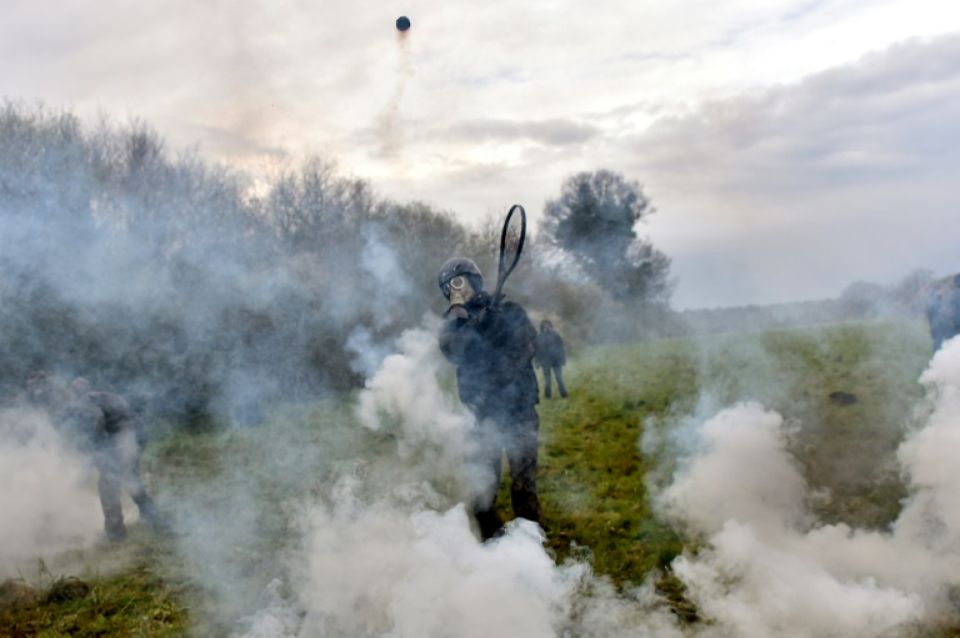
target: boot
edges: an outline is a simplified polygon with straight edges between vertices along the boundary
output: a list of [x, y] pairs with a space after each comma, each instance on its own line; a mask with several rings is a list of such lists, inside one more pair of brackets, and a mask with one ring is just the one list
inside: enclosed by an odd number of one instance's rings
[[496, 510], [486, 510], [488, 511], [478, 512], [474, 515], [480, 529], [481, 539], [486, 541], [497, 536], [502, 532], [504, 525], [502, 520]]
[[109, 524], [105, 525], [105, 531], [107, 539], [112, 542], [123, 542], [127, 537], [127, 530], [122, 522], [118, 524]]

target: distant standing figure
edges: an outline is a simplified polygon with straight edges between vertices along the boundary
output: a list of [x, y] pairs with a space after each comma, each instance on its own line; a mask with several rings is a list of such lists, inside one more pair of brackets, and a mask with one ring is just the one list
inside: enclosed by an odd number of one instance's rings
[[549, 320], [543, 320], [540, 325], [540, 331], [537, 337], [536, 360], [542, 370], [544, 379], [544, 393], [546, 398], [552, 398], [551, 379], [551, 372], [556, 378], [559, 394], [563, 399], [568, 396], [562, 377], [562, 366], [566, 363], [565, 351], [563, 341]]

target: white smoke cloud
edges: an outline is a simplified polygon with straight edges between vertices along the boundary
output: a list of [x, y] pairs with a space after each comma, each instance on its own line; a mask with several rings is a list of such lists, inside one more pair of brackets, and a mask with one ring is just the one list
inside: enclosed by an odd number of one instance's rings
[[241, 619], [240, 624], [246, 626], [246, 630], [241, 634], [233, 634], [233, 636], [240, 635], [244, 638], [294, 638], [301, 623], [300, 614], [285, 599], [280, 591], [283, 584], [280, 579], [273, 579], [264, 590], [265, 603], [259, 611], [251, 616]]
[[703, 424], [699, 434], [707, 440], [709, 453], [695, 457], [660, 498], [661, 509], [668, 515], [680, 519], [696, 532], [708, 532], [719, 528], [728, 520], [751, 521], [763, 529], [777, 529], [798, 524], [803, 517], [804, 481], [785, 449], [786, 437], [782, 417], [778, 414], [764, 411], [758, 404], [748, 403], [733, 409], [723, 411]]
[[[371, 313], [374, 327], [380, 330], [396, 320], [395, 309], [401, 306], [411, 293], [410, 281], [402, 266], [399, 255], [386, 236], [386, 231], [376, 225], [370, 225], [360, 229], [364, 242], [359, 257], [359, 266], [369, 277], [369, 283], [365, 295], [373, 302], [364, 307], [364, 311]], [[344, 348], [353, 355], [350, 365], [352, 370], [370, 377], [376, 373], [384, 359], [391, 351], [391, 347], [379, 340], [373, 332], [364, 325], [359, 325], [349, 334]]]
[[302, 602], [309, 611], [301, 635], [314, 636], [476, 636], [518, 632], [530, 636], [551, 636], [552, 606], [564, 596], [566, 588], [543, 546], [543, 535], [534, 523], [518, 520], [497, 543], [481, 544], [475, 536], [462, 501], [470, 494], [463, 484], [446, 498], [436, 491], [471, 475], [463, 472], [474, 420], [440, 385], [445, 365], [437, 347], [435, 329], [408, 330], [397, 342], [398, 352], [386, 358], [359, 399], [357, 415], [364, 428], [396, 435], [397, 466], [390, 471], [388, 481], [368, 488], [358, 476], [345, 476], [332, 491], [332, 506], [315, 510], [311, 518], [307, 596]]
[[309, 609], [302, 636], [466, 636], [505, 635], [550, 636], [553, 602], [562, 599], [568, 586], [560, 580], [550, 557], [542, 550], [542, 536], [534, 523], [520, 521], [498, 543], [480, 544], [471, 531], [465, 510], [460, 505], [441, 513], [427, 510], [410, 514], [386, 505], [352, 512], [348, 509], [315, 516], [316, 530], [310, 552], [310, 597], [305, 602]]
[[308, 559], [299, 602], [307, 612], [297, 635], [302, 637], [391, 636], [409, 638], [457, 636], [529, 636], [535, 638], [561, 636], [681, 636], [671, 615], [657, 607], [651, 586], [620, 595], [607, 580], [595, 577], [587, 564], [572, 562], [557, 566], [543, 547], [544, 535], [536, 524], [519, 518], [507, 524], [503, 537], [481, 544], [470, 527], [467, 511], [461, 503], [447, 509], [428, 508], [423, 498], [431, 496], [428, 489], [413, 499], [390, 497], [371, 505], [356, 493], [357, 483], [348, 480], [337, 487], [338, 497], [333, 506], [314, 510], [307, 550]]
[[400, 258], [394, 246], [389, 242], [387, 231], [372, 223], [361, 230], [364, 241], [360, 256], [360, 266], [370, 277], [376, 303], [372, 305], [372, 309], [377, 315], [375, 319], [378, 328], [390, 322], [390, 309], [401, 303], [411, 292], [411, 283], [402, 266]]
[[[960, 435], [960, 340], [951, 341], [935, 356], [921, 380], [928, 388], [928, 418], [901, 446], [898, 457], [912, 492], [898, 520], [885, 532], [818, 524], [807, 506], [811, 495], [789, 450], [792, 428], [777, 414], [751, 402], [724, 410], [678, 441], [691, 447], [670, 484], [656, 495], [658, 511], [703, 540], [699, 550], [678, 558], [672, 567], [707, 622], [681, 628], [648, 584], [621, 593], [579, 561], [557, 565], [544, 547], [544, 535], [534, 524], [520, 520], [508, 525], [504, 537], [483, 544], [476, 537], [464, 502], [470, 493], [465, 461], [474, 420], [444, 384], [452, 376], [436, 347], [435, 325], [405, 332], [357, 399], [356, 415], [360, 428], [386, 442], [387, 453], [343, 446], [316, 452], [331, 459], [330, 482], [299, 519], [304, 535], [298, 550], [279, 559], [291, 563], [284, 580], [272, 579], [251, 614], [238, 621], [245, 637], [329, 636], [657, 636], [898, 636], [950, 610], [949, 593], [960, 567], [960, 475], [951, 456]], [[0, 568], [30, 556], [88, 543], [99, 536], [102, 524], [88, 464], [66, 446], [44, 415], [26, 410], [0, 411], [0, 506], [21, 524], [0, 531]], [[229, 517], [229, 528], [256, 531], [255, 512], [242, 504], [253, 497], [240, 491]], [[198, 561], [231, 562], [209, 551], [224, 539], [211, 532], [208, 545], [196, 541], [202, 527], [193, 521], [191, 542], [204, 551], [186, 554]], [[233, 538], [221, 546], [228, 555], [246, 542]], [[235, 574], [225, 587], [237, 587], [242, 576]], [[316, 463], [282, 457], [306, 468]]]
[[651, 585], [620, 595], [607, 579], [596, 577], [586, 563], [570, 562], [558, 567], [544, 547], [545, 536], [536, 524], [520, 519], [509, 522], [502, 537], [482, 544], [473, 529], [465, 502], [470, 494], [466, 461], [473, 419], [441, 383], [451, 375], [437, 349], [435, 330], [423, 328], [405, 332], [358, 399], [357, 416], [361, 428], [386, 442], [389, 453], [356, 449], [354, 460], [342, 460], [320, 498], [308, 508], [301, 551], [293, 558], [290, 577], [297, 600], [282, 602], [268, 586], [264, 608], [247, 618], [245, 638], [390, 636], [416, 638], [450, 636], [620, 636], [627, 627], [632, 635], [680, 636], [670, 614], [655, 607], [656, 598]]
[[728, 408], [702, 424], [698, 449], [682, 462], [672, 483], [655, 497], [659, 512], [703, 538], [703, 550], [677, 558], [672, 567], [710, 624], [698, 631], [706, 635], [769, 636], [865, 636], [902, 635], [916, 625], [946, 614], [957, 614], [948, 601], [960, 567], [960, 510], [955, 497], [960, 491], [960, 473], [953, 457], [960, 441], [960, 340], [951, 341], [937, 354], [920, 380], [927, 386], [930, 412], [924, 426], [908, 436], [897, 454], [911, 494], [896, 522], [885, 532], [854, 529], [846, 525], [817, 525], [806, 505], [811, 495], [787, 447], [790, 432], [779, 415], [751, 402]]
[[455, 400], [451, 392], [445, 392], [441, 385], [446, 365], [438, 349], [435, 322], [430, 322], [429, 327], [405, 331], [397, 341], [397, 353], [385, 358], [380, 368], [366, 383], [365, 390], [359, 398], [357, 413], [360, 423], [371, 430], [397, 433], [398, 454], [405, 458], [426, 454], [430, 455], [428, 466], [436, 467], [438, 461], [449, 461], [452, 475], [458, 474], [469, 445], [469, 433], [474, 424], [473, 416]]
[[262, 594], [260, 609], [242, 621], [246, 637], [429, 636], [649, 636], [661, 638], [732, 636], [899, 636], [951, 613], [949, 593], [960, 567], [960, 527], [953, 495], [960, 493], [960, 476], [950, 458], [960, 424], [960, 339], [947, 345], [922, 376], [929, 395], [929, 419], [902, 444], [898, 457], [912, 494], [899, 517], [886, 532], [818, 523], [809, 507], [812, 495], [789, 449], [795, 428], [757, 403], [746, 403], [721, 411], [675, 441], [691, 450], [681, 461], [671, 483], [654, 496], [658, 512], [699, 539], [696, 548], [674, 561], [673, 568], [705, 622], [686, 626], [678, 624], [649, 583], [620, 592], [583, 562], [555, 563], [536, 524], [520, 520], [510, 523], [503, 537], [483, 544], [477, 538], [465, 503], [470, 493], [466, 461], [473, 419], [454, 399], [453, 389], [444, 386], [450, 371], [436, 349], [436, 331], [428, 327], [405, 332], [358, 398], [355, 417], [377, 449], [342, 448], [322, 453], [336, 458], [320, 495], [303, 509], [300, 547], [290, 555], [286, 585], [274, 580]]
[[26, 408], [0, 409], [0, 511], [4, 517], [0, 528], [0, 577], [16, 575], [19, 569], [37, 558], [49, 559], [58, 553], [91, 545], [102, 535], [103, 520], [89, 461], [74, 450], [53, 426], [44, 413]]
[[345, 343], [345, 349], [353, 355], [349, 365], [352, 371], [372, 377], [382, 362], [390, 353], [387, 346], [377, 343], [374, 336], [369, 329], [362, 325], [352, 330]]

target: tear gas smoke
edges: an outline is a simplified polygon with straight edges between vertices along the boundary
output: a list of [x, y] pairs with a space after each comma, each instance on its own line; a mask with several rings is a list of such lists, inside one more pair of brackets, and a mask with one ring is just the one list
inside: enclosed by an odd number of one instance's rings
[[[679, 635], [668, 613], [653, 608], [655, 600], [650, 586], [619, 595], [605, 579], [595, 577], [586, 564], [573, 562], [558, 567], [544, 549], [542, 533], [534, 523], [520, 519], [509, 524], [503, 537], [483, 545], [478, 541], [463, 503], [472, 488], [463, 481], [469, 430], [475, 425], [472, 418], [441, 385], [444, 364], [436, 346], [435, 326], [405, 332], [397, 342], [397, 352], [385, 358], [382, 367], [369, 379], [357, 403], [359, 426], [389, 441], [385, 455], [358, 448], [353, 450], [353, 461], [337, 463], [337, 470], [329, 476], [320, 501], [310, 507], [305, 519], [303, 549], [292, 561], [290, 575], [296, 591], [296, 605], [271, 603], [249, 618], [248, 636], [395, 636], [399, 637], [513, 635], [543, 637], [563, 635], [613, 636], [628, 618], [632, 630], [665, 636]], [[302, 624], [290, 623], [291, 609], [302, 609]], [[341, 449], [340, 459], [352, 456]]]
[[4, 521], [0, 528], [0, 578], [31, 572], [30, 560], [50, 557], [67, 550], [86, 547], [101, 537], [103, 524], [91, 465], [55, 428], [43, 412], [25, 408], [0, 409], [0, 508]]
[[309, 602], [312, 606], [299, 636], [457, 636], [476, 637], [494, 635], [546, 638], [556, 636], [621, 636], [625, 620], [634, 635], [680, 636], [668, 614], [654, 610], [651, 590], [634, 591], [633, 597], [615, 594], [611, 585], [592, 576], [585, 564], [570, 563], [558, 568], [543, 548], [543, 536], [534, 524], [520, 519], [507, 524], [506, 534], [495, 542], [480, 544], [472, 532], [462, 505], [441, 513], [429, 510], [403, 515], [389, 508], [350, 514], [340, 513], [316, 522], [324, 531], [315, 535], [311, 546]]
[[950, 452], [957, 449], [960, 423], [960, 340], [954, 340], [938, 353], [921, 379], [928, 391], [930, 414], [925, 425], [903, 441], [898, 456], [912, 494], [888, 532], [859, 530], [844, 524], [819, 525], [810, 513], [805, 482], [787, 450], [789, 432], [780, 416], [754, 404], [744, 404], [725, 410], [702, 425], [698, 450], [684, 460], [672, 483], [657, 495], [660, 512], [703, 538], [704, 550], [678, 558], [672, 566], [711, 625], [701, 631], [708, 635], [766, 636], [773, 635], [806, 636], [840, 635], [851, 636], [905, 635], [914, 624], [956, 612], [950, 600], [960, 562], [960, 513], [955, 505], [960, 476]]
[[[397, 217], [396, 206], [375, 199], [365, 182], [337, 177], [329, 163], [308, 159], [298, 172], [280, 174], [261, 198], [250, 198], [245, 176], [205, 165], [191, 154], [171, 158], [156, 135], [141, 125], [119, 130], [108, 123], [87, 132], [73, 116], [6, 103], [0, 110], [0, 329], [7, 346], [0, 355], [0, 385], [21, 386], [29, 370], [39, 366], [90, 378], [95, 385], [121, 392], [146, 413], [184, 422], [206, 419], [254, 421], [237, 413], [257, 415], [258, 407], [277, 400], [304, 399], [359, 385], [363, 378], [353, 373], [343, 343], [356, 328], [365, 329], [382, 344], [417, 322], [435, 294], [407, 283], [434, 269], [430, 261], [411, 261], [400, 249], [411, 229]], [[462, 229], [422, 206], [416, 219], [424, 230], [433, 225], [435, 245], [421, 251], [441, 261], [462, 239]], [[398, 308], [402, 299], [415, 313]]]
[[373, 326], [359, 325], [347, 337], [345, 348], [353, 357], [350, 362], [351, 369], [366, 378], [374, 374], [383, 360], [390, 352], [390, 346], [376, 335], [398, 319], [396, 310], [410, 297], [412, 290], [406, 277], [397, 275], [404, 272], [399, 255], [385, 236], [386, 231], [374, 224], [361, 229], [364, 240], [359, 262], [360, 268], [367, 274], [370, 285], [364, 287], [370, 301], [368, 312]]
[[[68, 378], [83, 374], [97, 387], [123, 393], [143, 417], [151, 438], [146, 455], [161, 454], [162, 479], [146, 482], [161, 508], [171, 515], [188, 577], [210, 595], [216, 623], [231, 622], [255, 609], [267, 583], [286, 575], [281, 547], [295, 546], [297, 514], [317, 484], [335, 471], [324, 463], [362, 456], [355, 436], [333, 426], [318, 442], [271, 420], [268, 408], [280, 402], [313, 401], [356, 385], [364, 378], [350, 372], [351, 355], [343, 346], [350, 332], [365, 330], [377, 348], [417, 320], [437, 293], [409, 286], [409, 281], [433, 278], [410, 274], [440, 262], [463, 236], [461, 227], [426, 207], [417, 208], [418, 228], [433, 228], [433, 244], [412, 259], [397, 247], [409, 245], [400, 235], [417, 231], [393, 214], [398, 206], [374, 199], [366, 183], [337, 177], [328, 163], [306, 160], [299, 172], [280, 175], [262, 198], [250, 198], [243, 175], [206, 165], [190, 154], [171, 157], [154, 134], [140, 125], [119, 129], [108, 123], [86, 131], [72, 115], [4, 103], [0, 109], [0, 337], [0, 401], [12, 401], [31, 369], [42, 367]], [[83, 454], [55, 463], [63, 450], [47, 440], [45, 425], [27, 439], [4, 417], [0, 437], [5, 485], [23, 488], [4, 492], [3, 564], [88, 543], [102, 533], [103, 520], [94, 486], [75, 487], [77, 476], [96, 482]], [[256, 432], [225, 434], [228, 450], [212, 449], [195, 465], [186, 464], [176, 446], [203, 447], [212, 441], [201, 436], [165, 439], [167, 422], [175, 431], [262, 423], [273, 434], [244, 459]], [[382, 356], [361, 345], [367, 371], [375, 368]], [[397, 307], [401, 297], [416, 315]]]
[[[479, 544], [463, 505], [474, 491], [468, 459], [473, 418], [454, 399], [451, 376], [437, 349], [434, 323], [401, 334], [393, 315], [399, 303], [424, 313], [437, 291], [411, 267], [403, 221], [390, 221], [361, 185], [337, 180], [315, 163], [280, 179], [261, 203], [246, 201], [239, 181], [189, 160], [169, 161], [146, 137], [107, 130], [85, 137], [70, 118], [28, 117], [12, 108], [0, 114], [0, 327], [9, 350], [1, 353], [5, 383], [18, 383], [37, 362], [121, 384], [121, 390], [183, 406], [196, 398], [226, 419], [251, 396], [263, 403], [352, 386], [338, 375], [351, 366], [368, 377], [351, 416], [328, 406], [319, 415], [265, 417], [269, 434], [241, 427], [214, 440], [190, 439], [208, 466], [185, 466], [172, 446], [164, 449], [172, 478], [158, 501], [176, 521], [176, 546], [192, 581], [209, 594], [221, 629], [252, 636], [429, 636], [433, 635], [648, 636], [869, 636], [891, 634], [952, 609], [950, 599], [960, 564], [960, 474], [949, 457], [960, 437], [960, 340], [946, 344], [923, 377], [930, 396], [929, 421], [903, 443], [898, 457], [913, 492], [899, 517], [886, 533], [818, 523], [809, 508], [810, 493], [787, 448], [792, 428], [757, 404], [743, 404], [685, 428], [687, 451], [672, 481], [655, 496], [660, 513], [702, 539], [701, 550], [678, 558], [672, 566], [708, 622], [682, 630], [658, 602], [649, 583], [619, 593], [582, 563], [554, 564], [536, 527], [517, 521], [495, 542]], [[49, 423], [34, 414], [0, 411], [0, 477], [8, 487], [0, 494], [5, 520], [23, 521], [0, 531], [2, 566], [34, 554], [91, 542], [103, 524], [85, 463], [67, 453]], [[440, 217], [425, 215], [418, 259], [438, 265], [465, 237]], [[186, 387], [203, 396], [176, 395]]]
[[350, 366], [353, 371], [365, 377], [374, 374], [383, 360], [388, 356], [390, 351], [387, 346], [376, 343], [374, 334], [364, 326], [360, 326], [350, 333], [345, 343], [345, 348], [352, 356]]
[[[442, 392], [440, 382], [446, 367], [436, 343], [437, 320], [431, 320], [428, 328], [406, 331], [397, 342], [398, 352], [387, 357], [378, 371], [367, 381], [365, 391], [359, 398], [358, 415], [361, 424], [375, 431], [390, 431], [396, 435], [398, 454], [404, 458], [430, 454], [431, 458], [421, 465], [444, 471], [448, 479], [459, 475], [463, 461], [467, 456], [469, 431], [474, 427], [474, 419], [464, 408], [455, 402], [450, 392]], [[444, 468], [440, 462], [451, 462], [452, 466]]]
[[382, 328], [396, 318], [394, 309], [403, 304], [404, 300], [410, 298], [412, 287], [406, 276], [398, 251], [388, 240], [385, 229], [375, 224], [370, 224], [362, 229], [363, 245], [360, 255], [360, 267], [368, 276], [370, 283], [370, 311], [373, 315], [375, 328]]
[[[597, 606], [571, 602], [572, 591], [587, 588], [610, 595], [609, 606], [619, 605], [611, 587], [581, 564], [558, 571], [543, 548], [539, 532], [517, 523], [500, 542], [481, 549], [460, 504], [471, 494], [471, 471], [463, 472], [473, 420], [439, 383], [451, 377], [436, 348], [435, 325], [403, 335], [391, 357], [384, 347], [414, 311], [419, 319], [437, 296], [433, 269], [468, 240], [462, 227], [425, 207], [411, 207], [412, 225], [391, 205], [374, 201], [364, 184], [332, 177], [327, 165], [308, 161], [300, 173], [281, 176], [262, 200], [246, 200], [241, 177], [206, 167], [189, 156], [170, 161], [150, 131], [103, 128], [89, 135], [68, 114], [31, 113], [10, 104], [0, 114], [0, 260], [0, 328], [10, 348], [1, 353], [3, 382], [16, 387], [37, 364], [127, 393], [153, 427], [162, 415], [183, 423], [209, 410], [226, 424], [275, 400], [307, 398], [352, 384], [337, 376], [352, 360], [342, 346], [350, 333], [355, 365], [371, 376], [353, 417], [336, 413], [299, 419], [264, 415], [269, 437], [254, 430], [231, 430], [216, 438], [184, 437], [150, 444], [165, 477], [155, 499], [173, 521], [178, 559], [170, 570], [198, 585], [197, 620], [202, 631], [242, 630], [261, 633], [286, 632], [304, 617], [306, 628], [335, 631], [328, 623], [377, 623], [403, 600], [426, 605], [402, 575], [417, 566], [397, 556], [384, 563], [398, 574], [388, 595], [370, 598], [381, 575], [371, 568], [348, 590], [375, 601], [368, 616], [337, 620], [311, 592], [331, 587], [326, 538], [343, 549], [339, 571], [346, 574], [367, 550], [360, 524], [398, 533], [382, 541], [391, 552], [437, 558], [420, 572], [425, 581], [452, 582], [442, 574], [454, 566], [471, 584], [446, 614], [460, 615], [471, 597], [502, 601], [502, 590], [528, 602], [533, 634], [581, 622], [604, 623]], [[82, 509], [85, 524], [72, 523], [79, 532], [101, 533], [101, 514], [92, 489]], [[3, 435], [0, 445], [27, 459], [32, 448]], [[35, 499], [21, 517], [28, 523], [46, 515]], [[57, 485], [70, 484], [70, 464], [60, 464]], [[37, 474], [34, 468], [14, 466], [18, 480]], [[505, 561], [528, 567], [529, 576], [504, 568]], [[402, 621], [412, 632], [423, 628], [404, 612]], [[56, 510], [72, 522], [72, 506]], [[180, 445], [197, 447], [183, 460]], [[488, 612], [467, 614], [477, 621]]]
[[397, 80], [386, 106], [377, 119], [376, 128], [380, 142], [382, 155], [389, 159], [394, 159], [399, 157], [402, 151], [404, 140], [404, 134], [401, 121], [400, 106], [409, 80], [413, 77], [414, 69], [413, 60], [408, 40], [409, 29], [400, 29], [400, 19], [397, 20], [397, 65], [396, 72]]

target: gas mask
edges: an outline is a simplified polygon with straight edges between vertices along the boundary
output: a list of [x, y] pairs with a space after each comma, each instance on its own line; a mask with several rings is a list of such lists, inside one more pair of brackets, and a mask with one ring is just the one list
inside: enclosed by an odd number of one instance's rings
[[451, 304], [444, 316], [454, 316], [460, 318], [467, 318], [469, 314], [464, 306], [475, 296], [476, 292], [473, 288], [468, 277], [463, 275], [457, 275], [449, 280], [444, 286], [443, 290]]
[[483, 279], [480, 270], [472, 260], [460, 257], [450, 259], [444, 263], [439, 272], [438, 283], [445, 298], [450, 301], [450, 307], [443, 316], [464, 319], [470, 317], [466, 307], [483, 289]]

